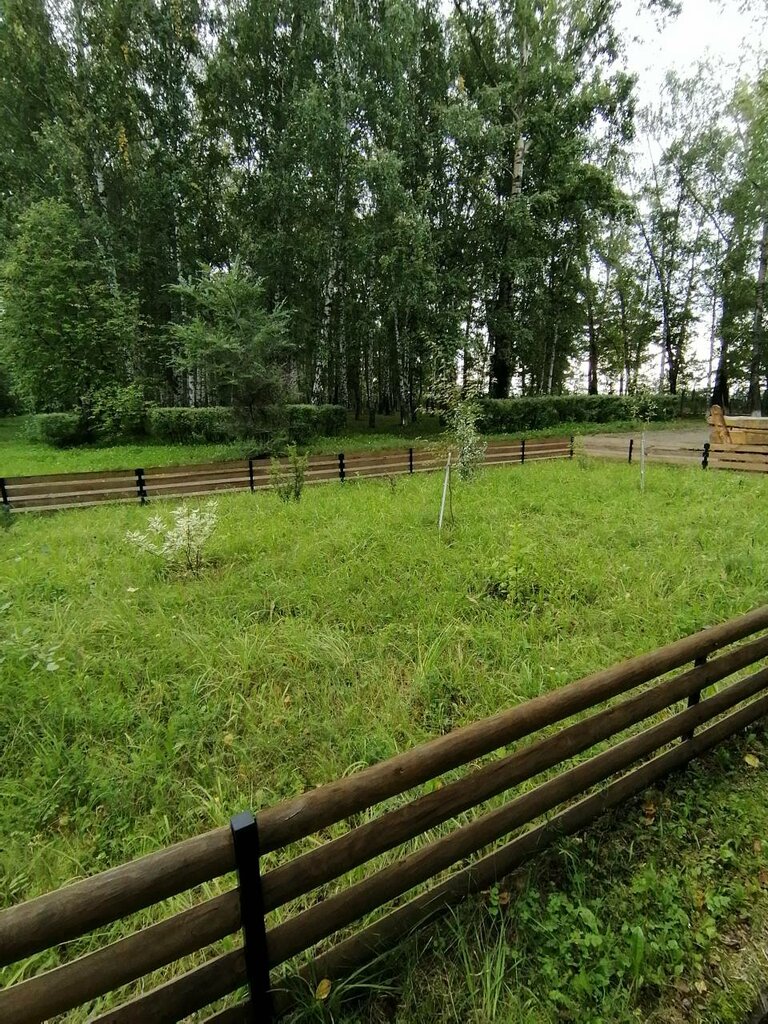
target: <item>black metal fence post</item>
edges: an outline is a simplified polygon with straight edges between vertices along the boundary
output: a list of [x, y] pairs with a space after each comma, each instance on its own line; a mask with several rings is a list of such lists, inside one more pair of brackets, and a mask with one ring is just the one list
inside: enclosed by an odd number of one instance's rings
[[574, 454], [574, 443], [575, 439], [573, 435], [570, 436], [569, 458], [573, 460]]
[[521, 464], [524, 464], [525, 460], [525, 440], [524, 436], [521, 440]]
[[633, 438], [630, 438], [628, 452], [628, 464], [632, 463], [633, 450], [633, 446], [634, 442]]
[[248, 461], [249, 465], [249, 479], [250, 491], [254, 493], [254, 480], [253, 459], [250, 457]]
[[409, 473], [413, 475], [414, 469], [414, 450], [411, 446], [409, 449]]
[[260, 869], [260, 848], [257, 822], [251, 812], [245, 811], [232, 817], [230, 823], [238, 878], [241, 919], [244, 941], [244, 955], [253, 1019], [261, 1024], [269, 1024], [273, 1019], [273, 1008], [271, 995], [265, 918]]
[[[688, 708], [698, 705], [701, 699], [702, 690], [700, 689], [690, 695], [688, 699]], [[696, 668], [701, 667], [707, 663], [707, 656], [705, 655], [694, 660], [694, 667]], [[691, 731], [682, 737], [684, 741], [693, 739], [695, 730], [691, 728]]]
[[147, 498], [146, 484], [143, 468], [138, 468], [135, 470], [137, 493], [141, 505], [146, 504]]
[[338, 454], [339, 474], [339, 478], [341, 482], [345, 482], [345, 465], [344, 452]]
[[7, 491], [6, 482], [6, 478], [0, 478], [0, 497], [3, 506], [9, 507], [10, 504]]
[[710, 451], [710, 442], [705, 442], [703, 450], [702, 469], [706, 470], [708, 468]]

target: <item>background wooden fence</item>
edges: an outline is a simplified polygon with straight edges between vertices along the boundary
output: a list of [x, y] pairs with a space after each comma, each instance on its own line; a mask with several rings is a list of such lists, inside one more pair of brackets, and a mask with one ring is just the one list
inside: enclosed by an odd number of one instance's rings
[[[706, 442], [700, 445], [666, 442], [658, 443], [651, 432], [646, 439], [646, 461], [695, 466], [700, 466], [704, 469], [718, 469], [768, 473], [768, 450], [767, 446], [725, 445], [713, 442]], [[639, 463], [641, 458], [641, 443], [639, 438], [623, 438], [615, 437], [600, 438], [600, 447], [591, 449], [588, 454], [600, 457], [625, 459], [630, 463]]]
[[[300, 983], [343, 977], [455, 902], [495, 882], [554, 841], [575, 831], [768, 713], [768, 667], [756, 667], [768, 657], [768, 607], [764, 607], [464, 727], [288, 801], [234, 818], [230, 824], [0, 913], [0, 967], [50, 950], [60, 965], [36, 975], [32, 962], [17, 969], [18, 982], [0, 993], [0, 1021], [29, 1024], [86, 1004], [97, 1022], [170, 1022], [207, 1009], [209, 1022], [267, 1021], [292, 1007]], [[236, 870], [240, 882], [212, 897], [77, 958], [68, 956], [67, 942]], [[478, 811], [480, 806], [538, 776], [538, 784]], [[352, 883], [332, 885], [349, 872], [367, 865], [372, 869]], [[113, 997], [111, 1010], [94, 999], [142, 979]], [[554, 731], [548, 728], [600, 705], [600, 709]], [[163, 967], [168, 979], [159, 985], [145, 976]], [[176, 962], [192, 953], [199, 956], [190, 970]], [[452, 772], [441, 788], [419, 786]], [[566, 767], [566, 762], [594, 747], [593, 754]], [[375, 858], [395, 849], [398, 857], [383, 863]], [[406, 902], [398, 902], [416, 888], [423, 890]], [[376, 816], [360, 814], [384, 803]], [[329, 840], [328, 827], [342, 824]], [[413, 790], [405, 802], [392, 799]]]
[[[97, 505], [106, 502], [146, 502], [157, 498], [206, 495], [217, 491], [258, 490], [270, 487], [270, 459], [264, 458], [156, 468], [0, 478], [0, 501], [13, 512], [50, 510]], [[432, 471], [444, 465], [443, 457], [431, 449], [409, 448], [310, 456], [304, 482], [309, 484]], [[573, 457], [573, 438], [538, 438], [534, 440], [496, 441], [488, 444], [485, 461], [488, 466]]]

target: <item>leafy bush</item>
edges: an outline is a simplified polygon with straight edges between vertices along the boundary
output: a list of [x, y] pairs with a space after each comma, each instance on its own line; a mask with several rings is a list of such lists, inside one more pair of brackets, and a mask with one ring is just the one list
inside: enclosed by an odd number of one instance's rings
[[318, 422], [317, 407], [305, 404], [286, 406], [288, 432], [290, 440], [293, 444], [305, 444], [318, 433]]
[[299, 501], [304, 487], [305, 475], [308, 464], [308, 455], [299, 456], [296, 446], [292, 445], [288, 450], [287, 463], [282, 463], [276, 459], [271, 459], [270, 476], [272, 488], [281, 500], [286, 503], [292, 500]]
[[566, 422], [593, 422], [598, 423], [636, 419], [668, 420], [674, 417], [678, 402], [674, 395], [644, 393], [636, 396], [598, 395], [572, 395], [527, 397], [511, 399], [482, 399], [478, 402], [479, 414], [477, 424], [481, 433], [514, 433], [553, 427]]
[[202, 442], [215, 443], [224, 442], [234, 439], [237, 435], [232, 409], [227, 407], [188, 408], [184, 407], [157, 407], [149, 410], [147, 417], [149, 435], [154, 439], [179, 443], [198, 443]]
[[203, 563], [203, 548], [214, 531], [217, 521], [217, 502], [211, 499], [204, 507], [199, 508], [182, 505], [171, 511], [170, 522], [157, 515], [150, 518], [147, 532], [129, 531], [126, 535], [127, 539], [139, 549], [162, 558], [167, 564], [181, 567], [195, 574], [199, 573]]
[[147, 407], [141, 386], [134, 384], [124, 386], [112, 385], [97, 391], [91, 401], [91, 421], [98, 436], [104, 439], [117, 440], [124, 438], [135, 438], [143, 436], [146, 432]]
[[453, 438], [457, 448], [457, 458], [456, 467], [459, 478], [463, 481], [470, 481], [484, 461], [487, 444], [481, 441], [477, 428], [478, 409], [474, 402], [461, 402], [455, 408], [452, 417]]
[[269, 406], [260, 411], [257, 421], [262, 428], [272, 430], [285, 435], [290, 443], [304, 445], [316, 436], [339, 435], [346, 427], [347, 412], [343, 406], [333, 405], [290, 404], [283, 406]]
[[347, 411], [344, 406], [338, 405], [327, 404], [315, 407], [317, 420], [317, 434], [320, 436], [333, 436], [341, 434], [346, 430], [347, 422]]
[[86, 443], [89, 439], [87, 424], [79, 412], [60, 412], [58, 413], [45, 413], [30, 417], [27, 424], [27, 435], [32, 441], [37, 441], [61, 448]]

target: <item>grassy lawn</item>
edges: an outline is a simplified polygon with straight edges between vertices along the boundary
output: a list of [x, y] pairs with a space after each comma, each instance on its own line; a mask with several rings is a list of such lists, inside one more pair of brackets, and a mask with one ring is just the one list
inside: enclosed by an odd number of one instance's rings
[[[0, 539], [0, 907], [226, 822], [232, 813], [289, 797], [447, 730], [764, 603], [768, 573], [767, 481], [761, 477], [650, 465], [642, 496], [636, 467], [578, 460], [487, 470], [471, 485], [454, 490], [455, 524], [438, 538], [439, 475], [308, 488], [300, 504], [283, 505], [270, 493], [221, 496], [209, 563], [198, 577], [165, 570], [125, 540], [126, 530], [143, 528], [153, 508], [120, 506], [20, 518]], [[768, 852], [765, 740], [760, 730], [661, 787], [649, 816], [642, 801], [516, 876], [507, 910], [493, 896], [461, 911], [446, 925], [428, 931], [373, 974], [374, 997], [339, 1009], [342, 986], [323, 1007], [310, 1001], [301, 1016], [326, 1020], [515, 1022], [681, 1020], [736, 1022], [762, 966], [731, 964], [736, 944], [765, 919]], [[507, 601], [485, 595], [501, 578], [512, 587]], [[54, 952], [30, 960], [26, 972], [56, 963]], [[716, 977], [732, 969], [735, 980], [723, 996]], [[761, 759], [754, 769], [742, 762], [747, 749]], [[99, 937], [120, 935], [119, 925]]]
[[[91, 445], [62, 449], [30, 441], [25, 436], [25, 417], [0, 418], [0, 477], [97, 470], [112, 470], [246, 458], [255, 451], [249, 441], [238, 441], [225, 444], [170, 444], [149, 442], [115, 445]], [[375, 429], [368, 428], [364, 421], [349, 419], [347, 434], [342, 437], [326, 437], [313, 440], [306, 450], [321, 454], [360, 450], [430, 445], [442, 429], [436, 416], [425, 416], [415, 423], [400, 427], [398, 417], [379, 417]], [[549, 435], [568, 436], [623, 431], [639, 431], [643, 425], [629, 420], [602, 424], [590, 423], [566, 423], [543, 431], [527, 431], [526, 436]], [[695, 426], [699, 421], [687, 419], [646, 425], [646, 429], [664, 429]]]

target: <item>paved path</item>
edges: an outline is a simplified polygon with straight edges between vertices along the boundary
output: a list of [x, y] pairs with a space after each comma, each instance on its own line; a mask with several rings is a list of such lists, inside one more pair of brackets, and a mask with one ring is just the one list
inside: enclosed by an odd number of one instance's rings
[[[652, 461], [661, 461], [675, 463], [701, 463], [703, 444], [708, 440], [708, 427], [703, 422], [700, 426], [670, 429], [650, 430], [646, 431], [646, 458]], [[579, 439], [578, 448], [588, 455], [608, 458], [627, 459], [630, 438], [634, 439], [633, 461], [639, 457], [641, 434], [638, 430], [634, 433], [613, 433], [586, 435]]]

